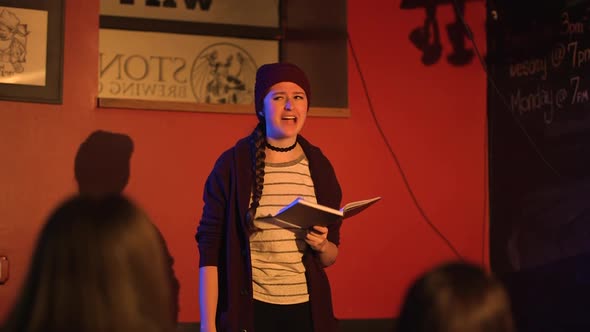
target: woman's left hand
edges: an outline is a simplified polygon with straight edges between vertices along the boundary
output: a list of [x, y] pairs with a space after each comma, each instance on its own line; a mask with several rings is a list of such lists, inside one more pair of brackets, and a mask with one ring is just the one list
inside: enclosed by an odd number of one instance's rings
[[328, 236], [328, 228], [323, 226], [316, 225], [309, 229], [308, 228], [307, 234], [305, 240], [306, 242], [312, 249], [321, 253], [325, 250], [328, 243], [327, 234]]

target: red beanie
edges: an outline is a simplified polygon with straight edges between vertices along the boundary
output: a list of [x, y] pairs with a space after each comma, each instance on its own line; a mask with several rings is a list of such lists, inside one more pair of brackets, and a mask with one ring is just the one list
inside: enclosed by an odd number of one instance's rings
[[281, 82], [292, 82], [300, 86], [304, 91], [308, 100], [308, 108], [311, 95], [310, 85], [306, 75], [300, 68], [293, 64], [284, 62], [282, 63], [277, 63], [265, 64], [257, 69], [255, 87], [255, 105], [257, 117], [261, 120], [260, 113], [263, 113], [264, 103], [264, 99], [270, 88], [274, 85]]

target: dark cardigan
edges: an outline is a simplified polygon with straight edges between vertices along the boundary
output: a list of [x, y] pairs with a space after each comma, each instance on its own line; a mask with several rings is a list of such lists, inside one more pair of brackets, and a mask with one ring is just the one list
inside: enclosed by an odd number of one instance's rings
[[[253, 182], [252, 163], [248, 136], [237, 142], [234, 147], [226, 151], [220, 156], [207, 180], [204, 191], [204, 206], [202, 216], [196, 234], [200, 255], [199, 266], [217, 266], [219, 291], [216, 321], [218, 331], [254, 331], [252, 285], [249, 238], [245, 217], [248, 209]], [[338, 324], [333, 312], [329, 281], [316, 253], [309, 248], [302, 258], [306, 271], [306, 275], [315, 332], [330, 332], [338, 330]], [[302, 137], [298, 136], [298, 141], [307, 157], [318, 203], [334, 208], [340, 209], [342, 193], [332, 165], [319, 148], [312, 145]], [[339, 233], [341, 222], [329, 227], [328, 239], [335, 244], [339, 245]]]

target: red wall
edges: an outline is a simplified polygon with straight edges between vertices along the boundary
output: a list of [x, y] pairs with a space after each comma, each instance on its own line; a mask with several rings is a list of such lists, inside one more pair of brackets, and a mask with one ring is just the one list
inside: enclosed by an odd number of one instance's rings
[[[77, 190], [73, 171], [75, 154], [81, 142], [93, 131], [99, 129], [127, 134], [135, 143], [131, 167], [131, 177], [126, 192], [142, 205], [160, 227], [176, 260], [175, 269], [181, 284], [181, 321], [198, 321], [198, 255], [193, 236], [202, 206], [201, 195], [203, 184], [217, 156], [241, 137], [249, 133], [255, 124], [255, 116], [109, 109], [96, 109], [98, 54], [98, 24], [99, 0], [66, 2], [65, 62], [62, 106], [0, 101], [0, 255], [8, 255], [11, 263], [11, 280], [0, 288], [0, 317], [5, 315], [23, 280], [36, 234], [45, 217], [57, 202]], [[450, 5], [441, 6], [438, 11], [443, 47], [443, 59], [429, 68], [420, 63], [420, 53], [407, 41], [409, 32], [424, 22], [423, 10], [401, 11], [397, 1], [383, 0], [372, 1], [348, 0], [349, 33], [365, 79], [377, 120], [401, 164], [413, 191], [426, 214], [464, 257], [481, 263], [485, 246], [482, 240], [487, 213], [484, 207], [487, 189], [486, 159], [485, 73], [476, 61], [466, 67], [452, 67], [444, 59], [451, 49], [444, 27], [454, 19]], [[395, 163], [374, 122], [355, 62], [349, 52], [349, 102], [352, 116], [346, 119], [310, 118], [303, 133], [330, 157], [336, 169], [347, 201], [381, 195], [383, 200], [367, 211], [344, 224], [338, 262], [328, 270], [338, 318], [383, 318], [396, 316], [404, 289], [417, 274], [454, 254], [425, 221], [412, 200]], [[467, 3], [466, 14], [480, 48], [485, 48], [484, 1]]]

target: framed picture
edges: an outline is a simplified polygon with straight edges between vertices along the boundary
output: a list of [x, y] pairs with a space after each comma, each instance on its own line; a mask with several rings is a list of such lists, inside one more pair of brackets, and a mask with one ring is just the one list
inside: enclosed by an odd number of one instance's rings
[[276, 62], [279, 58], [279, 2], [275, 0], [259, 0], [254, 4], [240, 0], [228, 0], [224, 2], [206, 1], [189, 2], [177, 1], [139, 1], [101, 0], [99, 51], [99, 107], [110, 107], [228, 113], [252, 113], [254, 79], [257, 67], [263, 63]]
[[99, 79], [99, 105], [104, 106], [118, 102], [121, 107], [134, 105], [149, 109], [192, 110], [207, 112], [251, 113], [253, 101], [255, 73], [260, 64], [278, 61], [278, 41], [155, 32], [107, 29], [100, 29]]
[[280, 22], [279, 12], [281, 0], [258, 0], [254, 1], [234, 0], [162, 0], [100, 0], [100, 14], [102, 18], [107, 17], [142, 19], [179, 22], [187, 22], [218, 25], [248, 27], [279, 28]]
[[45, 1], [31, 0], [5, 0], [0, 7], [0, 99], [29, 102], [61, 104], [62, 100], [64, 10], [64, 0], [49, 0]]
[[[314, 87], [314, 104], [309, 108], [311, 116], [349, 117], [347, 75], [346, 2], [342, 0], [305, 0], [291, 1], [269, 0], [246, 1], [240, 0], [208, 0], [192, 1], [170, 0], [101, 0], [100, 17], [98, 106], [105, 108], [120, 108], [252, 114], [255, 74], [257, 67], [265, 63], [283, 61], [296, 63], [306, 71]], [[321, 24], [310, 18], [321, 17]]]

